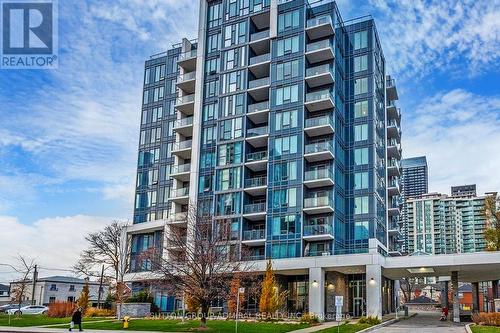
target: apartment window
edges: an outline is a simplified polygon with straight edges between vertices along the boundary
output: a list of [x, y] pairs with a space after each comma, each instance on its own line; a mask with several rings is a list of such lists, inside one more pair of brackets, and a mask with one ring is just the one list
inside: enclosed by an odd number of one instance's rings
[[213, 151], [205, 151], [201, 153], [200, 162], [200, 168], [211, 168], [215, 166], [215, 152]]
[[233, 168], [223, 169], [217, 171], [217, 190], [226, 190], [240, 188], [241, 186], [241, 167], [237, 167]]
[[145, 69], [144, 84], [146, 84], [150, 83], [151, 72], [151, 68], [147, 68]]
[[363, 78], [359, 79], [355, 79], [354, 82], [354, 94], [356, 95], [366, 93], [368, 92], [368, 78]]
[[221, 99], [222, 100], [221, 117], [225, 117], [243, 114], [245, 111], [245, 94], [239, 94], [235, 95], [227, 96]]
[[174, 115], [175, 113], [175, 100], [167, 100], [166, 103], [166, 110], [168, 115]]
[[143, 97], [143, 103], [144, 105], [148, 103], [149, 103], [149, 90], [145, 89], [147, 90], [144, 90]]
[[275, 101], [275, 105], [282, 105], [286, 103], [290, 103], [297, 102], [298, 100], [299, 90], [299, 86], [297, 85], [293, 85], [289, 86], [286, 86], [279, 88], [276, 89]]
[[211, 28], [219, 26], [222, 22], [222, 3], [217, 3], [219, 4], [210, 4], [208, 10], [208, 27]]
[[55, 284], [51, 284], [50, 287], [50, 291], [57, 291], [58, 289], [57, 290], [57, 285]]
[[208, 36], [207, 39], [207, 53], [210, 53], [218, 51], [220, 47], [220, 42], [221, 34], [219, 33], [215, 34], [213, 34]]
[[237, 164], [242, 162], [242, 151], [243, 147], [242, 142], [234, 142], [236, 143], [223, 144], [218, 146], [218, 166], [222, 166], [232, 164]]
[[208, 121], [216, 119], [217, 115], [218, 104], [217, 102], [209, 104], [203, 106], [203, 113], [202, 115], [203, 121]]
[[51, 296], [50, 298], [49, 296], [49, 303], [55, 303], [56, 301], [56, 297]]
[[205, 74], [210, 75], [216, 74], [218, 72], [219, 66], [219, 58], [214, 58], [206, 60], [205, 65]]
[[230, 73], [224, 74], [222, 77], [222, 93], [224, 94], [233, 92], [244, 89], [245, 85], [245, 78], [244, 71], [240, 70], [239, 71], [235, 71]]
[[215, 81], [210, 81], [205, 83], [205, 89], [204, 94], [205, 92], [205, 98], [215, 97], [219, 95], [218, 94], [219, 88], [218, 90], [219, 84], [218, 86], [219, 81], [217, 80], [213, 80]]
[[224, 47], [228, 47], [234, 45], [241, 44], [246, 42], [246, 21], [226, 26], [224, 32]]
[[359, 197], [355, 197], [354, 200], [354, 214], [365, 214], [369, 213], [369, 197], [367, 196], [363, 196]]
[[272, 258], [291, 258], [296, 257], [297, 247], [295, 242], [288, 242], [284, 243], [280, 243], [272, 244]]
[[210, 144], [215, 142], [216, 138], [216, 127], [214, 126], [212, 127], [207, 127], [203, 128], [202, 137], [202, 144]]
[[291, 161], [287, 162], [279, 163], [274, 164], [273, 169], [273, 178], [275, 182], [288, 181], [296, 180], [297, 178], [297, 161]]
[[157, 107], [152, 109], [152, 121], [153, 123], [158, 121], [162, 119], [163, 115], [163, 107]]
[[213, 174], [207, 174], [203, 175], [200, 175], [199, 180], [199, 193], [210, 192], [212, 191], [213, 187]]
[[227, 0], [226, 7], [226, 20], [237, 16], [241, 16], [249, 14], [249, 0]]
[[368, 148], [358, 148], [354, 150], [354, 161], [355, 165], [363, 165], [368, 164], [368, 157], [369, 153]]
[[365, 240], [369, 238], [369, 221], [355, 221], [354, 224], [354, 239], [357, 240]]
[[275, 130], [279, 130], [288, 129], [294, 128], [298, 126], [298, 111], [296, 110], [289, 110], [291, 111], [286, 111], [278, 113], [275, 114]]
[[354, 174], [354, 189], [358, 190], [359, 189], [367, 189], [369, 185], [369, 176], [368, 172], [358, 172]]
[[277, 41], [277, 56], [281, 56], [285, 54], [294, 53], [299, 51], [300, 49], [300, 36], [297, 35], [292, 37], [281, 39]]
[[273, 200], [273, 208], [292, 207], [296, 207], [297, 199], [297, 189], [295, 188], [287, 188], [289, 189], [284, 189], [276, 190], [272, 192]]
[[272, 222], [272, 236], [276, 236], [294, 234], [296, 233], [296, 215], [286, 215], [288, 216], [283, 216], [273, 217]]
[[356, 32], [354, 35], [354, 49], [356, 50], [367, 47], [368, 32], [365, 30], [366, 31]]
[[299, 76], [299, 69], [300, 61], [298, 60], [295, 60], [291, 61], [282, 63], [278, 63], [276, 66], [276, 70], [277, 80], [282, 80], [294, 78]]
[[242, 118], [240, 117], [241, 118], [236, 118], [227, 120], [220, 122], [220, 140], [229, 140], [238, 138], [242, 137]]
[[240, 48], [231, 49], [223, 52], [223, 58], [222, 56], [223, 62], [223, 70], [230, 70], [239, 67], [245, 66], [246, 64], [246, 48], [244, 47], [238, 47]]
[[354, 72], [357, 72], [367, 70], [368, 66], [368, 56], [366, 55], [362, 55], [364, 56], [359, 56], [354, 58]]
[[354, 116], [355, 118], [364, 117], [368, 116], [368, 101], [359, 101], [354, 104]]
[[357, 141], [363, 141], [368, 139], [368, 124], [362, 124], [358, 125], [355, 125], [354, 128], [354, 140]]
[[300, 10], [295, 10], [293, 11], [281, 14], [278, 17], [278, 32], [281, 32], [299, 27], [300, 25]]
[[228, 193], [219, 195], [217, 199], [217, 211], [218, 215], [228, 215], [239, 214], [241, 211], [241, 191], [236, 193]]
[[297, 153], [298, 142], [298, 138], [297, 135], [293, 135], [295, 136], [288, 136], [276, 138], [274, 141], [274, 156], [279, 156], [287, 154], [292, 154]]
[[70, 285], [69, 287], [69, 291], [72, 292], [76, 291], [75, 290], [75, 285]]

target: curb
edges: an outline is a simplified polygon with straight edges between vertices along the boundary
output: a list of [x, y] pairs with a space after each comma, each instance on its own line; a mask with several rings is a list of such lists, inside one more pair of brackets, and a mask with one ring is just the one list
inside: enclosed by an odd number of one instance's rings
[[469, 323], [471, 324], [467, 324], [465, 327], [466, 332], [471, 333], [472, 333], [472, 329], [470, 327], [476, 324], [472, 323]]
[[396, 318], [383, 322], [380, 324], [366, 328], [366, 329], [356, 332], [358, 333], [364, 333], [373, 331], [390, 325], [400, 321], [401, 320], [403, 320], [411, 318], [417, 315], [414, 313], [407, 317], [401, 318], [396, 319]]

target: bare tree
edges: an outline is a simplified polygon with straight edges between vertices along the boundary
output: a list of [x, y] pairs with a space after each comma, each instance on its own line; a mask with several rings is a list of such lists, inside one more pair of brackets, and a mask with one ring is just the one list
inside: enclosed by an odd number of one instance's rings
[[111, 225], [106, 226], [103, 230], [87, 235], [85, 238], [88, 243], [88, 248], [81, 253], [78, 261], [73, 267], [75, 273], [89, 277], [100, 277], [103, 264], [104, 266], [104, 279], [115, 286], [119, 289], [118, 285], [123, 282], [123, 277], [128, 269], [128, 257], [130, 254], [129, 248], [123, 246], [124, 243], [129, 245], [129, 242], [124, 242], [123, 239], [127, 225], [118, 221], [114, 221]]
[[484, 237], [487, 244], [486, 251], [500, 251], [500, 209], [497, 208], [499, 198], [497, 198], [497, 194], [496, 193], [489, 195], [485, 198], [483, 214], [486, 219], [486, 227], [484, 231]]
[[[19, 309], [26, 297], [26, 293], [30, 286], [33, 282], [32, 277], [36, 265], [34, 259], [28, 258], [20, 254], [17, 258], [18, 264], [12, 267], [17, 273], [21, 275], [21, 278], [14, 283], [12, 287], [11, 293], [14, 297], [14, 301], [18, 304]], [[30, 297], [34, 298], [34, 294]]]
[[401, 278], [400, 281], [400, 288], [403, 294], [404, 299], [405, 303], [409, 302], [411, 300], [412, 294], [414, 288], [415, 282], [413, 278]]
[[159, 254], [157, 250], [152, 250], [147, 253], [144, 260], [149, 260], [154, 272], [153, 277], [161, 281], [163, 285], [167, 287], [172, 294], [182, 295], [183, 294], [193, 302], [199, 304], [201, 312], [200, 327], [206, 327], [206, 320], [212, 301], [219, 299], [227, 299], [230, 294], [230, 282], [233, 274], [249, 271], [250, 266], [239, 260], [239, 252], [234, 244], [230, 220], [217, 220], [210, 216], [199, 216], [194, 205], [190, 204], [190, 208], [187, 214], [187, 228], [168, 225], [165, 248], [168, 253]]

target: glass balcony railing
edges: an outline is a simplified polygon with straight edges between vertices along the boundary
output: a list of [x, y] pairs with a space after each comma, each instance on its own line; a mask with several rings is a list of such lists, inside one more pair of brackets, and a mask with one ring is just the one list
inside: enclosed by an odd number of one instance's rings
[[391, 179], [389, 182], [389, 187], [399, 187], [399, 181], [396, 179]]
[[177, 81], [177, 83], [181, 83], [182, 82], [191, 80], [195, 79], [196, 75], [196, 72], [189, 72], [178, 76]]
[[265, 101], [253, 104], [252, 104], [248, 106], [248, 113], [252, 113], [267, 110], [269, 110], [269, 101]]
[[168, 220], [171, 222], [183, 222], [187, 220], [188, 213], [186, 212], [177, 212], [179, 213], [174, 213], [170, 215]]
[[251, 34], [250, 39], [250, 41], [254, 41], [267, 38], [269, 37], [269, 30], [265, 30], [265, 31], [258, 32]]
[[390, 101], [387, 101], [386, 106], [387, 107], [396, 107], [396, 102], [392, 100], [388, 100]]
[[306, 71], [306, 77], [310, 77], [329, 73], [333, 75], [332, 69], [329, 64], [325, 64], [323, 65], [317, 66], [310, 68], [309, 67]]
[[270, 79], [269, 81], [269, 77], [259, 79], [250, 81], [249, 80], [248, 89], [252, 89], [260, 87], [269, 85]]
[[191, 95], [180, 96], [182, 97], [177, 97], [176, 101], [176, 105], [178, 105], [190, 103], [194, 102], [195, 96], [194, 94], [189, 94]]
[[305, 127], [307, 128], [320, 126], [331, 125], [333, 126], [333, 118], [330, 116], [327, 115], [323, 116], [311, 118], [306, 119], [305, 123]]
[[305, 176], [304, 180], [307, 181], [323, 179], [328, 178], [333, 179], [333, 173], [330, 169], [326, 168], [322, 168], [322, 169], [311, 170], [305, 172]]
[[265, 212], [266, 210], [265, 203], [257, 203], [253, 204], [246, 204], [244, 207], [244, 214], [251, 214]]
[[261, 63], [268, 61], [270, 61], [270, 53], [266, 53], [268, 54], [264, 54], [256, 56], [250, 58], [249, 65], [251, 66], [256, 64]]
[[243, 232], [243, 240], [256, 240], [265, 239], [265, 230], [263, 229], [259, 230], [248, 230]]
[[332, 206], [330, 199], [328, 196], [322, 196], [318, 197], [304, 198], [304, 208], [310, 208], [328, 206]]
[[174, 144], [173, 146], [173, 150], [178, 150], [190, 148], [192, 147], [192, 140], [186, 140]]
[[331, 94], [330, 90], [326, 89], [327, 90], [323, 90], [309, 93], [306, 94], [306, 102], [312, 102], [317, 101], [324, 100], [329, 98], [333, 100], [332, 94]]
[[184, 127], [185, 126], [192, 125], [193, 123], [193, 117], [188, 117], [180, 119], [179, 119], [175, 121], [174, 126], [174, 128]]
[[258, 177], [246, 179], [245, 182], [245, 187], [247, 188], [258, 187], [267, 185], [267, 177], [265, 176], [261, 176], [263, 177]]
[[267, 152], [268, 151], [259, 151], [261, 152], [248, 153], [246, 156], [246, 161], [249, 162], [259, 161], [266, 160], [268, 155]]
[[171, 198], [175, 198], [184, 197], [189, 195], [189, 187], [182, 187], [184, 188], [173, 189], [171, 190], [170, 195]]
[[304, 236], [308, 236], [323, 235], [332, 234], [333, 230], [333, 229], [331, 225], [323, 224], [320, 225], [312, 225], [304, 226]]
[[242, 257], [243, 262], [244, 261], [248, 261], [263, 260], [265, 259], [265, 255], [263, 254], [261, 255], [249, 255]]
[[305, 146], [305, 154], [310, 154], [315, 153], [328, 151], [333, 152], [333, 147], [330, 141], [319, 141], [317, 142], [310, 143]]
[[178, 58], [178, 61], [180, 61], [195, 57], [197, 56], [197, 50], [195, 49], [180, 54]]
[[251, 137], [264, 135], [268, 134], [268, 126], [263, 126], [259, 127], [251, 128], [247, 129], [247, 137]]
[[331, 16], [327, 15], [323, 15], [325, 16], [321, 16], [307, 20], [307, 28], [311, 28], [317, 26], [325, 24], [332, 24], [332, 20]]
[[319, 250], [310, 250], [305, 253], [305, 256], [319, 256], [332, 255], [332, 251], [330, 249], [326, 248], [327, 249]]
[[172, 166], [171, 170], [171, 174], [175, 174], [179, 173], [190, 172], [191, 166], [191, 164], [189, 163], [184, 164], [176, 165]]
[[391, 79], [393, 78], [389, 79], [386, 79], [386, 87], [389, 88], [395, 87], [395, 79]]
[[332, 45], [329, 39], [325, 39], [327, 40], [321, 40], [313, 43], [307, 44], [306, 51], [309, 52], [313, 52], [319, 50], [328, 48], [332, 48]]
[[390, 158], [388, 163], [388, 167], [395, 167], [399, 168], [400, 166], [400, 164], [398, 160], [394, 158]]

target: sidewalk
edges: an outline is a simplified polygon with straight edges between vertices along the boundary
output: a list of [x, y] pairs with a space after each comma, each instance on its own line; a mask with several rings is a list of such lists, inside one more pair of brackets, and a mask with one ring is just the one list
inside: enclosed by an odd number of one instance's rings
[[[17, 332], [32, 333], [50, 333], [67, 332], [69, 328], [55, 328], [21, 327], [12, 327], [0, 326], [0, 332], [5, 333], [3, 332], [13, 333]], [[146, 331], [122, 330], [98, 330], [84, 329], [84, 332], [93, 333], [113, 333], [117, 332], [122, 333], [167, 333], [169, 332]], [[73, 332], [78, 332], [78, 329], [73, 329]], [[174, 333], [176, 332], [171, 332]]]

